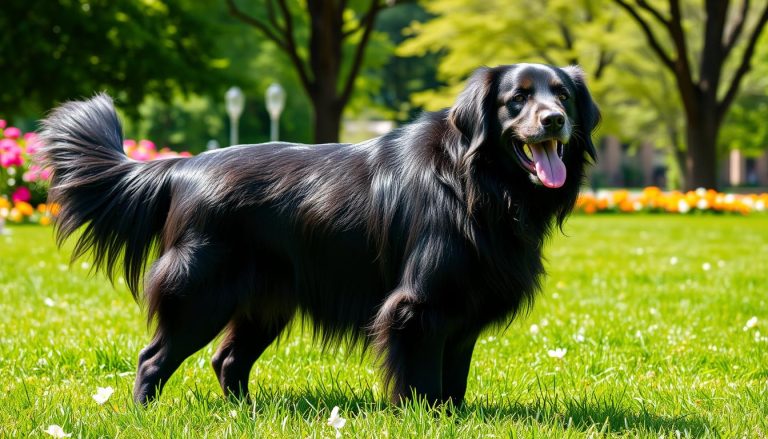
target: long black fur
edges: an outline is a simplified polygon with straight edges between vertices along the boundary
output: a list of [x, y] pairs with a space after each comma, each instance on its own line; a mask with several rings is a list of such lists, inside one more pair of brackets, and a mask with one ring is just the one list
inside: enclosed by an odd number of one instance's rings
[[[227, 334], [212, 363], [225, 393], [245, 394], [252, 364], [297, 314], [308, 316], [326, 344], [345, 338], [373, 345], [382, 358], [384, 375], [394, 402], [418, 393], [433, 401], [463, 401], [473, 345], [479, 333], [489, 325], [505, 323], [533, 300], [543, 274], [542, 245], [554, 226], [562, 223], [574, 205], [587, 161], [594, 153], [590, 135], [600, 117], [578, 69], [523, 65], [479, 69], [451, 109], [429, 114], [382, 137], [358, 144], [305, 145], [278, 143], [232, 147], [190, 158], [174, 158], [145, 163], [135, 162], [123, 154], [121, 128], [109, 97], [103, 94], [86, 101], [63, 104], [43, 122], [41, 159], [53, 170], [50, 200], [61, 205], [57, 226], [59, 244], [82, 227], [73, 257], [92, 251], [96, 265], [114, 277], [120, 265], [134, 297], [147, 301], [149, 321], [157, 320], [156, 336], [140, 355], [134, 397], [143, 404], [152, 399], [182, 361], [227, 328]], [[563, 109], [575, 128], [563, 158], [569, 172], [565, 185], [554, 190], [533, 183], [530, 175], [511, 160], [501, 124], [515, 115], [501, 110], [508, 87], [527, 69], [559, 78], [574, 97]]]

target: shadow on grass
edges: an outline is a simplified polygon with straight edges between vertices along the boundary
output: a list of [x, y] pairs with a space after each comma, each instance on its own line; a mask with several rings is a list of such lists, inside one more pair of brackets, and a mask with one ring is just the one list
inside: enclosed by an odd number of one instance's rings
[[471, 400], [458, 409], [449, 404], [430, 408], [425, 401], [411, 401], [403, 405], [395, 406], [373, 394], [369, 387], [341, 388], [334, 386], [330, 388], [317, 387], [300, 390], [289, 390], [261, 387], [252, 392], [252, 407], [256, 413], [281, 407], [307, 418], [327, 415], [334, 406], [341, 406], [345, 414], [351, 417], [378, 411], [392, 411], [395, 416], [408, 416], [409, 413], [427, 409], [437, 417], [451, 417], [458, 423], [478, 419], [486, 423], [510, 421], [561, 427], [565, 429], [606, 433], [634, 433], [639, 431], [661, 434], [679, 432], [685, 436], [698, 437], [716, 433], [715, 428], [700, 416], [694, 414], [675, 416], [654, 414], [652, 410], [633, 402], [629, 408], [624, 394], [608, 395], [587, 395], [576, 397], [553, 396], [548, 394], [532, 402]]
[[693, 414], [677, 416], [659, 415], [644, 407], [628, 407], [621, 402], [622, 398], [609, 395], [600, 397], [591, 395], [579, 397], [565, 397], [558, 399], [540, 398], [531, 403], [510, 402], [494, 403], [475, 401], [465, 404], [456, 415], [460, 417], [479, 417], [488, 422], [505, 418], [510, 418], [524, 422], [560, 425], [564, 428], [607, 433], [630, 433], [640, 431], [658, 433], [669, 433], [677, 431], [695, 437], [715, 433], [715, 429], [703, 417]]

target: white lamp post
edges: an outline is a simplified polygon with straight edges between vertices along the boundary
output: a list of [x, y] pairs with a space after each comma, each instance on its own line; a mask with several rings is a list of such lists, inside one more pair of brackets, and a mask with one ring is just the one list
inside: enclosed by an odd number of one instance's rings
[[286, 96], [285, 89], [277, 83], [273, 83], [267, 88], [265, 96], [266, 106], [267, 110], [269, 113], [271, 121], [271, 141], [278, 141], [279, 119], [280, 115], [284, 108]]
[[226, 103], [226, 110], [230, 119], [230, 145], [234, 145], [238, 144], [238, 126], [239, 118], [243, 111], [244, 105], [244, 96], [240, 88], [236, 87], [231, 87], [226, 93], [225, 97]]

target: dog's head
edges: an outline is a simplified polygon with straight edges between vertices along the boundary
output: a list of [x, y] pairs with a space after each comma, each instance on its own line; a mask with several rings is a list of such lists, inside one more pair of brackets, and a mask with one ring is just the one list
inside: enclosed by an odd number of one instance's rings
[[564, 185], [568, 176], [569, 166], [583, 166], [586, 154], [594, 161], [597, 155], [590, 136], [601, 116], [585, 84], [583, 71], [577, 65], [561, 68], [537, 64], [518, 64], [493, 68], [481, 68], [476, 71], [450, 111], [450, 121], [461, 133], [469, 155], [475, 155], [481, 150], [511, 164], [512, 172], [526, 173], [532, 183], [550, 188], [558, 188]]

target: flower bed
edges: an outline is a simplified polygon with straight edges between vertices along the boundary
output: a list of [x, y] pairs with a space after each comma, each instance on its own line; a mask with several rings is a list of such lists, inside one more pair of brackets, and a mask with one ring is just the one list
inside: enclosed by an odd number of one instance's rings
[[625, 213], [646, 212], [688, 214], [698, 212], [710, 212], [748, 214], [755, 212], [765, 212], [768, 207], [768, 194], [728, 194], [701, 188], [694, 191], [685, 192], [674, 191], [666, 192], [656, 187], [647, 187], [641, 191], [635, 192], [624, 190], [585, 192], [580, 195], [576, 207], [576, 211], [589, 214], [600, 213]]
[[[22, 133], [17, 127], [7, 127], [6, 121], [0, 119], [0, 230], [4, 222], [50, 224], [57, 211], [57, 205], [46, 205], [48, 181], [51, 171], [42, 168], [34, 162], [34, 155], [40, 144], [35, 132]], [[168, 148], [158, 149], [152, 141], [126, 139], [123, 144], [126, 155], [135, 160], [142, 161], [181, 156], [192, 156], [187, 152], [178, 153]]]

